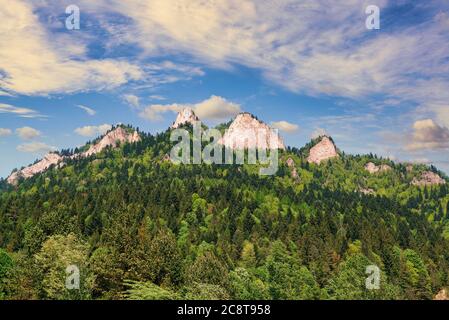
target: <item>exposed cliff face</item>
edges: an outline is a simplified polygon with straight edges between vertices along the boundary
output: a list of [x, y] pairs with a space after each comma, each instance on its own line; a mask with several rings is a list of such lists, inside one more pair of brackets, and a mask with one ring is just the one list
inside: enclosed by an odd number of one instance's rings
[[199, 118], [197, 117], [192, 109], [187, 107], [182, 110], [178, 113], [177, 117], [171, 128], [175, 129], [184, 124], [189, 123], [193, 125], [194, 122], [199, 121]]
[[297, 170], [295, 166], [295, 164], [294, 160], [290, 157], [289, 157], [286, 162], [287, 166], [291, 169], [291, 174], [293, 178], [299, 180], [299, 178]]
[[372, 174], [380, 172], [386, 172], [391, 170], [393, 169], [389, 166], [384, 164], [377, 166], [372, 162], [370, 162], [365, 165], [365, 170], [366, 170]]
[[421, 186], [441, 185], [446, 184], [446, 181], [439, 176], [439, 175], [435, 173], [430, 171], [427, 171], [423, 173], [419, 179], [415, 177], [411, 183], [412, 185]]
[[366, 195], [375, 195], [376, 193], [373, 189], [369, 188], [359, 188], [359, 192]]
[[[85, 152], [72, 155], [70, 158], [74, 159], [87, 157], [100, 152], [110, 146], [114, 148], [118, 146], [121, 143], [133, 143], [142, 140], [136, 130], [131, 134], [121, 127], [118, 127], [108, 133], [97, 143], [93, 145]], [[19, 171], [12, 173], [7, 179], [8, 184], [16, 185], [20, 178], [24, 178], [26, 179], [43, 172], [53, 165], [63, 166], [66, 158], [55, 153], [49, 153], [40, 161]]]
[[6, 179], [9, 184], [16, 185], [21, 177], [26, 179], [31, 177], [48, 169], [50, 166], [55, 165], [63, 161], [64, 158], [58, 154], [54, 153], [48, 153], [43, 159], [36, 163], [21, 170], [17, 171], [13, 173]]
[[333, 158], [338, 157], [338, 155], [337, 150], [335, 145], [328, 136], [322, 136], [320, 142], [310, 149], [310, 152], [307, 161], [310, 163], [320, 164], [323, 161]]
[[434, 298], [434, 300], [449, 300], [449, 295], [446, 289], [442, 289]]
[[99, 142], [93, 145], [85, 152], [78, 156], [87, 157], [98, 153], [102, 151], [108, 147], [116, 148], [119, 144], [128, 143], [134, 143], [140, 141], [140, 137], [136, 130], [134, 133], [128, 133], [125, 129], [121, 127], [117, 127], [115, 130], [111, 131], [104, 136]]
[[282, 139], [276, 131], [263, 122], [258, 120], [252, 115], [248, 113], [240, 113], [235, 119], [218, 143], [222, 144], [227, 147], [233, 149], [257, 148], [260, 149], [286, 149]]

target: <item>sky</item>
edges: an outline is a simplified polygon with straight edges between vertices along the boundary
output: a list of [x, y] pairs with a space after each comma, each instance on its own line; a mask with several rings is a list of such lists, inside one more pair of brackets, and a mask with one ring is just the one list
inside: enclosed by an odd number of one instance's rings
[[[287, 145], [301, 147], [313, 137], [325, 133], [332, 136], [340, 150], [354, 154], [374, 153], [394, 160], [432, 164], [449, 174], [449, 1], [361, 0], [328, 1], [320, 0], [208, 0], [94, 0], [0, 0], [0, 177], [7, 177], [13, 169], [32, 163], [49, 151], [77, 147], [107, 131], [111, 125], [119, 123], [130, 124], [145, 132], [156, 133], [167, 129], [175, 119], [177, 110], [186, 106], [192, 107], [203, 122], [212, 125], [228, 121], [241, 111], [248, 111], [279, 130]], [[370, 4], [380, 8], [380, 29], [368, 29], [365, 22], [371, 13], [365, 11]], [[79, 29], [73, 29], [73, 5], [80, 10]]]

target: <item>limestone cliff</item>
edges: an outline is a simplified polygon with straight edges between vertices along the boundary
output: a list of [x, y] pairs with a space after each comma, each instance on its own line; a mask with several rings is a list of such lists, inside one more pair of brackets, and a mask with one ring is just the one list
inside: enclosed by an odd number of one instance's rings
[[249, 113], [245, 112], [239, 114], [231, 124], [219, 143], [229, 148], [234, 149], [256, 148], [259, 149], [285, 149], [285, 145], [276, 130], [275, 130]]
[[16, 185], [21, 177], [22, 178], [26, 179], [31, 177], [48, 169], [50, 166], [55, 165], [63, 161], [63, 157], [56, 153], [48, 153], [44, 158], [36, 163], [18, 171], [14, 172], [6, 179], [9, 184]]
[[187, 107], [188, 108], [185, 108], [179, 112], [175, 121], [171, 127], [173, 129], [175, 129], [184, 124], [188, 123], [193, 125], [194, 122], [199, 121], [199, 119], [191, 108]]
[[327, 136], [322, 136], [320, 141], [313, 147], [310, 150], [307, 160], [310, 163], [320, 164], [323, 161], [333, 158], [338, 157], [337, 149], [335, 145], [331, 139]]

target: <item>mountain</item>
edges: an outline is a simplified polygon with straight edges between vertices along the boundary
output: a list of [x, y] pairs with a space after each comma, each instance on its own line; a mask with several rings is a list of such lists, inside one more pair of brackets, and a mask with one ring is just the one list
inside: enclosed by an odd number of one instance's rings
[[309, 154], [307, 161], [310, 163], [320, 164], [323, 161], [337, 157], [338, 157], [337, 149], [333, 141], [330, 137], [326, 136], [318, 137], [318, 142], [310, 149]]
[[188, 107], [182, 109], [178, 114], [175, 121], [171, 127], [173, 129], [175, 129], [184, 124], [192, 124], [192, 125], [197, 121], [199, 121], [199, 119], [195, 114], [192, 108]]
[[76, 154], [72, 157], [88, 157], [92, 155], [96, 154], [102, 151], [108, 147], [116, 148], [119, 144], [128, 143], [134, 143], [140, 141], [141, 139], [137, 131], [130, 132], [123, 128], [122, 126], [118, 126], [118, 127], [111, 131], [110, 131], [105, 135], [96, 143], [90, 147], [87, 151], [78, 155]]
[[16, 185], [21, 178], [26, 179], [30, 178], [37, 174], [44, 172], [52, 166], [59, 164], [59, 166], [63, 166], [64, 162], [67, 158], [74, 159], [85, 158], [99, 153], [109, 147], [116, 148], [119, 144], [128, 143], [134, 143], [140, 141], [141, 139], [137, 131], [129, 132], [123, 126], [118, 126], [108, 132], [95, 143], [89, 147], [87, 151], [79, 153], [76, 153], [68, 157], [59, 155], [58, 153], [49, 153], [41, 160], [34, 164], [12, 173], [7, 179], [8, 184]]
[[56, 165], [65, 159], [56, 153], [48, 153], [43, 159], [39, 161], [34, 164], [20, 170], [13, 172], [7, 179], [8, 184], [16, 185], [21, 178], [27, 179], [35, 175], [43, 172], [52, 166]]
[[238, 114], [237, 116], [226, 131], [219, 143], [228, 148], [235, 149], [255, 148], [266, 149], [280, 149], [284, 150], [285, 146], [282, 139], [276, 131], [263, 122], [259, 120], [251, 114], [246, 112]]
[[[0, 299], [342, 299], [420, 299], [445, 298], [449, 285], [449, 179], [434, 167], [421, 164], [398, 163], [375, 155], [351, 155], [340, 151], [330, 136], [315, 138], [302, 148], [289, 147], [279, 150], [278, 172], [271, 176], [260, 176], [255, 165], [216, 165], [212, 164], [176, 165], [167, 156], [176, 143], [171, 141], [171, 129], [154, 135], [120, 125], [75, 152], [63, 151], [48, 155], [25, 172], [33, 173], [14, 185], [0, 180], [0, 270], [8, 270], [0, 274]], [[250, 114], [242, 114], [220, 129], [233, 128], [231, 138], [237, 130], [261, 128], [267, 130], [267, 126]], [[82, 274], [81, 290], [68, 290], [65, 286], [67, 264], [77, 265]], [[367, 266], [378, 266], [381, 275], [380, 290], [366, 290]], [[274, 144], [267, 147], [282, 146], [279, 135], [273, 135]], [[416, 183], [421, 180], [433, 183]]]

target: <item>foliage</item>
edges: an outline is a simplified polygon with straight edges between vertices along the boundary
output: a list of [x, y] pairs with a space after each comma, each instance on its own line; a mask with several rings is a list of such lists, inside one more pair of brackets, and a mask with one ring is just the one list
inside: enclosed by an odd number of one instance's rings
[[[20, 182], [17, 188], [0, 182], [0, 248], [0, 275], [3, 299], [179, 299], [430, 299], [442, 288], [449, 286], [449, 194], [447, 185], [420, 187], [411, 185], [411, 181], [426, 170], [436, 170], [422, 165], [407, 166], [371, 155], [350, 156], [340, 152], [340, 157], [319, 165], [310, 165], [305, 158], [314, 141], [301, 150], [293, 148], [280, 152], [280, 169], [275, 176], [260, 176], [249, 165], [175, 165], [163, 159], [172, 147], [168, 131], [157, 135], [141, 133], [142, 141], [106, 150], [87, 159], [70, 159], [63, 168], [55, 168]], [[81, 291], [70, 291], [65, 288], [66, 268], [69, 263], [78, 265], [81, 272]], [[377, 265], [381, 271], [381, 285], [379, 290], [366, 290], [366, 265]], [[372, 175], [363, 168], [368, 162], [390, 165], [392, 170]], [[294, 160], [299, 178], [293, 178], [285, 161], [290, 157]], [[362, 189], [371, 189], [375, 194], [363, 194]], [[74, 150], [65, 150], [63, 154], [72, 154]]]

